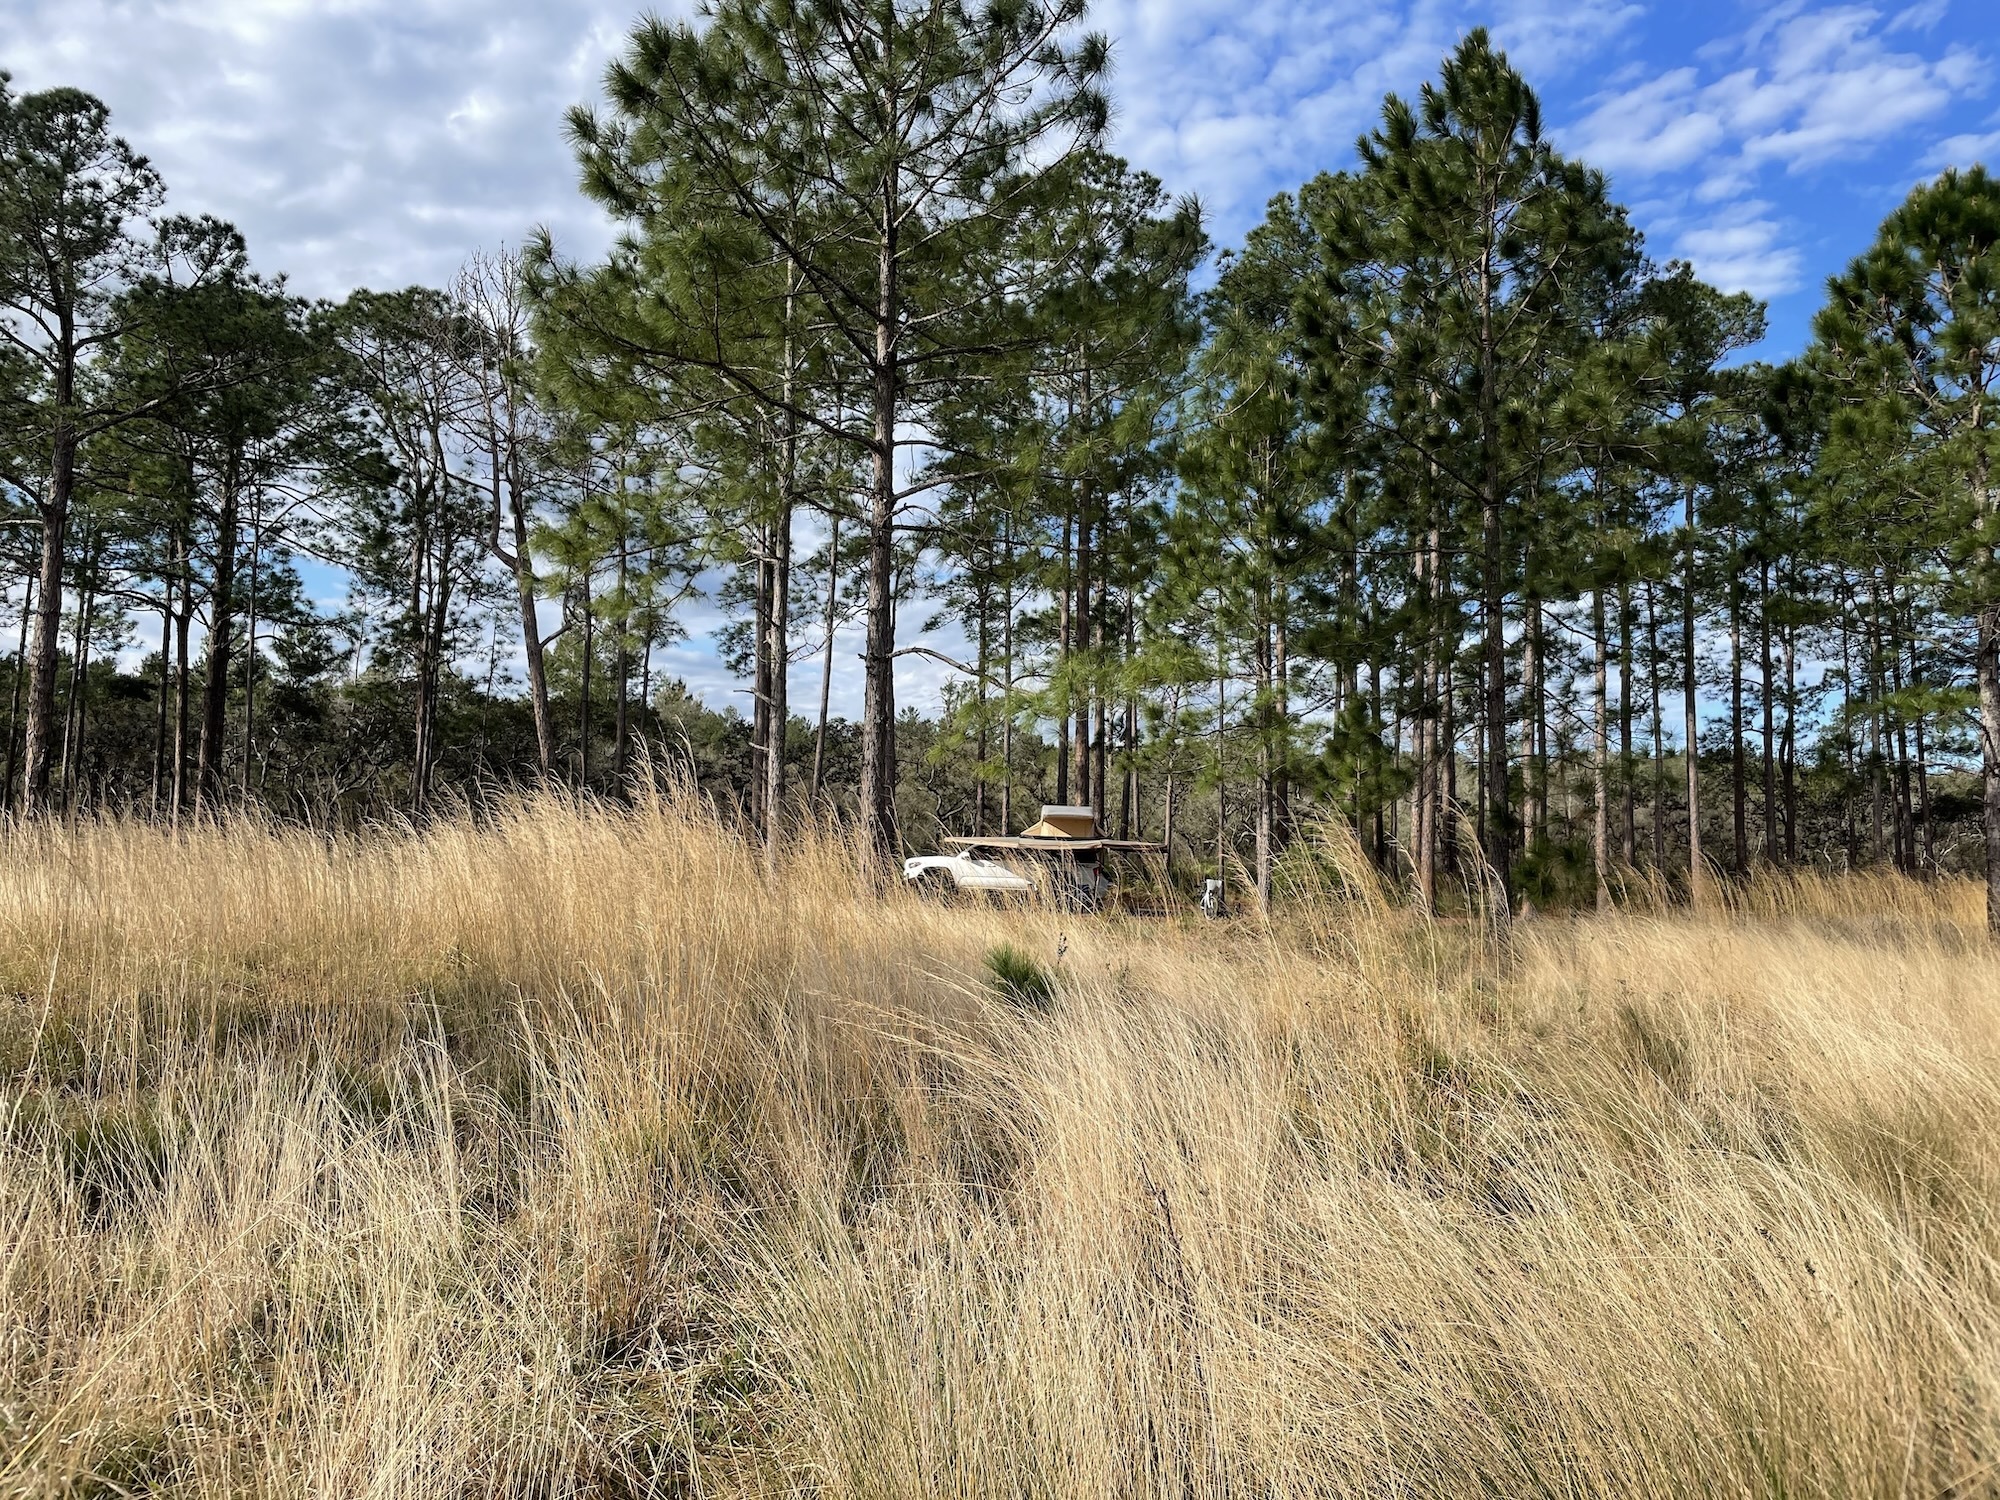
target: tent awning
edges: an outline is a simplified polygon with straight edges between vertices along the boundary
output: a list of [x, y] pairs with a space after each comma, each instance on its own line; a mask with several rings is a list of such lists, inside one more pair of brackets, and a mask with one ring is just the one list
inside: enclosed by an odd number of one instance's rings
[[1091, 837], [1081, 838], [1025, 834], [1016, 836], [946, 837], [941, 841], [947, 845], [963, 848], [972, 847], [1057, 852], [1096, 850], [1163, 853], [1165, 848], [1162, 844], [1144, 841]]

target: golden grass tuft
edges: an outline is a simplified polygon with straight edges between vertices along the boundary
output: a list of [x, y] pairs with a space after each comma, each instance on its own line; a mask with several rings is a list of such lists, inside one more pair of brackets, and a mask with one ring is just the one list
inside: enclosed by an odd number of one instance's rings
[[[1701, 922], [1667, 914], [1517, 923], [1503, 960], [1473, 926], [1425, 923], [1386, 897], [1330, 833], [1269, 922], [1134, 921], [938, 906], [857, 887], [853, 851], [831, 834], [805, 840], [774, 884], [742, 842], [670, 796], [624, 809], [546, 797], [429, 830], [334, 839], [245, 821], [179, 835], [115, 821], [10, 834], [0, 861], [0, 1495], [1216, 1495], [1913, 1496], [2000, 1491], [2000, 958], [1980, 940], [1975, 891], [1876, 878], [1757, 881]], [[1018, 1004], [988, 962], [1003, 945], [1050, 982], [1046, 1003]]]

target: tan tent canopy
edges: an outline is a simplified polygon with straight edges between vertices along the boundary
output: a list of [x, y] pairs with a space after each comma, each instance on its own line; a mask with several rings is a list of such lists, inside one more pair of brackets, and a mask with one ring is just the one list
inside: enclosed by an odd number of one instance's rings
[[1099, 836], [1093, 807], [1086, 806], [1042, 805], [1040, 821], [1021, 832], [1023, 838], [1091, 839]]
[[1036, 850], [1061, 853], [1088, 850], [1105, 850], [1135, 852], [1163, 852], [1165, 846], [1154, 842], [1100, 838], [1039, 837], [1024, 834], [1019, 836], [947, 837], [941, 841], [948, 846], [1007, 849]]
[[1040, 820], [1016, 836], [948, 837], [942, 841], [949, 846], [1068, 852], [1099, 850], [1151, 853], [1164, 852], [1164, 845], [1145, 841], [1113, 839], [1100, 836], [1093, 807], [1085, 806], [1042, 805]]

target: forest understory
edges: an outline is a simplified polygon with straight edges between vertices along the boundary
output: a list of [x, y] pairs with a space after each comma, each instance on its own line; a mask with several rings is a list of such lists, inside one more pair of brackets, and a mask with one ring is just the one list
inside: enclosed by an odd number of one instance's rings
[[2000, 968], [1972, 882], [1776, 877], [1721, 892], [1712, 909], [1516, 922], [1502, 949], [1474, 922], [1428, 923], [1375, 887], [1332, 833], [1270, 918], [1135, 920], [932, 905], [858, 882], [852, 844], [807, 838], [769, 881], [757, 849], [670, 796], [623, 807], [549, 797], [429, 829], [328, 838], [246, 820], [182, 833], [110, 821], [14, 830], [0, 859], [0, 1495], [1972, 1495], [2000, 1489]]

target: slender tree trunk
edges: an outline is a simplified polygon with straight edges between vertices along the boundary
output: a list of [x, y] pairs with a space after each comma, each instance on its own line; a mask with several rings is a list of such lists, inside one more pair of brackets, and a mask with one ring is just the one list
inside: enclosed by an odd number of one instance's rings
[[1620, 863], [1629, 870], [1637, 860], [1636, 803], [1633, 721], [1633, 611], [1629, 583], [1621, 580], [1618, 591], [1619, 669], [1619, 773], [1618, 780], [1621, 805]]
[[1413, 891], [1418, 908], [1427, 915], [1433, 907], [1434, 873], [1429, 853], [1431, 779], [1428, 740], [1430, 717], [1430, 651], [1431, 613], [1428, 544], [1415, 553], [1413, 599], [1417, 607], [1409, 651], [1400, 667], [1409, 695], [1411, 769], [1410, 800], [1410, 860]]
[[[1914, 719], [1915, 760], [1921, 839], [1921, 865], [1926, 874], [1936, 873], [1931, 795], [1928, 780], [1925, 724], [1927, 716], [1920, 708]], [[1920, 704], [1924, 699], [1924, 677], [1922, 660], [1914, 636], [1914, 620], [1910, 645], [1910, 681], [1917, 690]]]
[[868, 588], [860, 783], [861, 814], [866, 844], [878, 861], [892, 858], [898, 843], [895, 813], [896, 766], [894, 681], [895, 620], [893, 553], [896, 500], [894, 465], [901, 386], [897, 341], [900, 322], [898, 176], [893, 166], [885, 177], [878, 251], [874, 357], [872, 388], [874, 416], [868, 545]]
[[592, 706], [594, 635], [594, 621], [591, 572], [587, 566], [582, 577], [581, 605], [583, 625], [578, 713], [579, 752], [579, 790], [589, 789], [591, 771], [590, 756], [592, 723]]
[[836, 634], [839, 570], [839, 539], [840, 519], [837, 513], [831, 516], [822, 677], [820, 689], [811, 782], [810, 800], [816, 807], [823, 784]]
[[750, 824], [762, 838], [765, 828], [765, 796], [768, 785], [769, 738], [769, 712], [771, 700], [771, 664], [769, 654], [769, 617], [771, 601], [773, 534], [769, 521], [761, 521], [751, 529], [754, 588], [752, 632], [751, 735], [751, 770], [748, 797]]
[[1663, 876], [1666, 869], [1667, 829], [1667, 779], [1662, 690], [1663, 663], [1661, 654], [1654, 584], [1649, 578], [1645, 585], [1646, 616], [1649, 656], [1650, 721], [1653, 770], [1652, 815], [1653, 866], [1657, 878]]
[[973, 834], [980, 837], [986, 835], [988, 790], [987, 767], [990, 744], [988, 681], [991, 669], [990, 624], [991, 601], [990, 574], [982, 570], [974, 585], [974, 607], [976, 622], [976, 673], [973, 687], [975, 698], [974, 706], [975, 756]]
[[60, 805], [67, 810], [74, 811], [88, 693], [89, 644], [89, 623], [95, 600], [94, 581], [98, 561], [95, 539], [86, 540], [82, 582], [78, 586], [76, 623], [74, 633], [69, 688], [65, 704], [63, 737], [57, 786]]
[[1524, 662], [1523, 693], [1524, 802], [1529, 826], [1527, 841], [1534, 847], [1546, 842], [1549, 807], [1546, 695], [1546, 648], [1541, 600], [1532, 596], [1524, 600], [1525, 649], [1530, 660]]
[[1785, 671], [1785, 713], [1781, 745], [1781, 766], [1783, 783], [1785, 860], [1789, 864], [1797, 863], [1796, 739], [1796, 657], [1794, 627], [1788, 624], [1783, 634], [1783, 651]]
[[[1387, 800], [1378, 789], [1370, 797], [1372, 805], [1372, 838], [1371, 859], [1376, 870], [1387, 873], [1388, 867]], [[1380, 726], [1386, 724], [1386, 709], [1381, 678], [1380, 656], [1372, 654], [1369, 668], [1371, 725]], [[1379, 730], [1371, 729], [1371, 734], [1379, 735]]]
[[1226, 647], [1224, 640], [1221, 603], [1218, 599], [1215, 621], [1217, 656], [1216, 662], [1217, 708], [1215, 730], [1217, 830], [1216, 835], [1216, 866], [1219, 894], [1227, 895], [1226, 778], [1225, 744], [1227, 687]]
[[632, 616], [629, 591], [629, 542], [623, 512], [623, 494], [621, 490], [620, 532], [618, 546], [618, 600], [620, 613], [614, 652], [615, 705], [614, 718], [614, 791], [621, 799], [628, 794], [629, 744], [629, 724], [630, 628]]
[[[1073, 684], [1079, 667], [1082, 680], [1073, 689], [1074, 728], [1071, 739], [1071, 795], [1079, 805], [1095, 805], [1091, 737], [1096, 664], [1092, 656], [1095, 623], [1094, 594], [1095, 540], [1094, 487], [1087, 471], [1078, 487], [1075, 592], [1075, 609], [1070, 623], [1075, 660], [1071, 662]], [[1086, 369], [1079, 415], [1087, 432], [1090, 419], [1091, 392]]]
[[[1987, 888], [1987, 925], [1989, 937], [2000, 941], [2000, 600], [1994, 600], [1994, 591], [1989, 581], [1986, 601], [1977, 612], [1977, 679], [1980, 709], [1985, 857]], [[1983, 514], [1990, 517], [1995, 500], [1982, 481]]]
[[784, 415], [778, 512], [774, 524], [771, 598], [767, 617], [770, 702], [765, 770], [765, 855], [767, 872], [776, 874], [785, 812], [786, 753], [790, 711], [788, 690], [790, 658], [789, 610], [799, 434], [797, 416], [789, 409], [796, 395], [797, 351], [794, 329], [798, 275], [796, 266], [788, 264], [784, 329]]
[[1073, 519], [1066, 509], [1061, 536], [1062, 576], [1057, 602], [1057, 669], [1060, 676], [1056, 721], [1058, 741], [1056, 763], [1056, 803], [1067, 805], [1072, 801], [1071, 747], [1072, 743], [1071, 710], [1073, 691], [1073, 634], [1072, 591], [1074, 579], [1073, 554]]
[[1731, 787], [1733, 872], [1739, 880], [1747, 875], [1749, 863], [1747, 801], [1747, 761], [1745, 741], [1744, 681], [1742, 639], [1742, 590], [1740, 582], [1740, 557], [1732, 527], [1731, 538], [1732, 577], [1729, 593], [1729, 642], [1731, 689]]
[[215, 542], [215, 563], [209, 625], [205, 644], [204, 681], [196, 786], [197, 809], [207, 812], [221, 800], [221, 765], [230, 659], [233, 651], [235, 571], [240, 493], [240, 453], [232, 446], [225, 464], [222, 495]]
[[1856, 817], [1852, 790], [1859, 778], [1855, 762], [1856, 746], [1853, 724], [1853, 674], [1851, 633], [1844, 618], [1839, 631], [1842, 657], [1842, 707], [1839, 721], [1842, 727], [1842, 750], [1847, 781], [1842, 800], [1847, 863], [1850, 868], [1859, 863], [1859, 835], [1855, 822]]
[[40, 508], [41, 551], [38, 584], [39, 601], [31, 650], [21, 807], [28, 816], [44, 811], [48, 802], [51, 753], [55, 734], [55, 690], [62, 619], [63, 568], [70, 512], [74, 494], [78, 439], [71, 416], [76, 398], [76, 334], [71, 313], [63, 311], [55, 341], [58, 354], [52, 393], [51, 462], [50, 489]]
[[1895, 759], [1895, 850], [1897, 869], [1906, 874], [1915, 874], [1917, 864], [1916, 837], [1907, 717], [1901, 708], [1903, 683], [1899, 615], [1893, 582], [1890, 588], [1888, 624], [1891, 635], [1886, 651], [1891, 691], [1896, 705], [1893, 721], [1893, 747]]
[[1764, 847], [1764, 859], [1769, 863], [1777, 863], [1779, 859], [1774, 691], [1771, 613], [1771, 567], [1767, 559], [1760, 564], [1760, 599], [1759, 622], [1760, 646], [1761, 785]]
[[1481, 380], [1478, 394], [1481, 455], [1480, 492], [1483, 564], [1485, 732], [1484, 783], [1487, 853], [1503, 903], [1511, 891], [1512, 821], [1510, 817], [1504, 607], [1506, 570], [1498, 399], [1498, 361], [1494, 314], [1495, 282], [1491, 233], [1482, 250], [1479, 273], [1479, 352]]
[[175, 827], [191, 808], [192, 798], [187, 775], [191, 759], [191, 726], [190, 637], [193, 612], [193, 589], [187, 536], [184, 528], [175, 535], [175, 559], [180, 582], [174, 631], [175, 677], [171, 817]]
[[1015, 562], [1011, 527], [1012, 515], [1003, 515], [1003, 597], [1002, 630], [1003, 680], [1005, 694], [1001, 732], [1002, 781], [1000, 811], [1001, 832], [1005, 833], [1013, 828], [1012, 801], [1014, 766], [1014, 728], [1013, 699], [1015, 664], [1013, 625]]
[[52, 773], [56, 805], [67, 805], [70, 789], [70, 763], [75, 730], [75, 716], [78, 699], [79, 672], [84, 662], [85, 624], [89, 602], [87, 590], [79, 585], [76, 596], [76, 610], [70, 630], [71, 646], [68, 680], [62, 702], [63, 721], [55, 768]]
[[1594, 660], [1594, 678], [1593, 682], [1595, 751], [1593, 758], [1593, 782], [1594, 800], [1593, 839], [1596, 879], [1596, 907], [1600, 913], [1608, 912], [1613, 904], [1609, 880], [1610, 854], [1609, 824], [1610, 802], [1608, 695], [1608, 649], [1603, 588], [1593, 588], [1592, 613]]
[[257, 667], [258, 591], [260, 573], [261, 519], [253, 496], [248, 586], [246, 604], [244, 669], [243, 679], [245, 695], [243, 725], [241, 787], [244, 802], [247, 806], [251, 789], [251, 768], [254, 750], [256, 672]]
[[1272, 833], [1274, 759], [1272, 754], [1271, 691], [1271, 649], [1268, 588], [1260, 588], [1257, 629], [1254, 640], [1253, 658], [1256, 743], [1256, 788], [1255, 821], [1256, 891], [1260, 909], [1268, 909], [1273, 856]]
[[1436, 533], [1416, 555], [1416, 593], [1420, 606], [1411, 676], [1415, 686], [1412, 729], [1412, 749], [1415, 763], [1412, 796], [1413, 873], [1418, 907], [1426, 916], [1435, 913], [1436, 877], [1437, 772], [1434, 749], [1436, 718], [1435, 693], [1435, 585], [1431, 570], [1431, 548]]
[[1886, 712], [1882, 674], [1882, 648], [1880, 636], [1880, 611], [1878, 591], [1871, 575], [1870, 588], [1870, 614], [1864, 642], [1867, 651], [1870, 741], [1869, 753], [1870, 795], [1870, 860], [1880, 863], [1886, 845], [1887, 811], [1887, 792], [1884, 771], [1886, 756]]
[[530, 545], [528, 503], [520, 470], [519, 441], [513, 430], [513, 417], [510, 403], [508, 440], [504, 457], [496, 447], [492, 452], [496, 511], [502, 502], [502, 475], [504, 471], [504, 502], [511, 531], [512, 553], [491, 546], [513, 579], [534, 729], [539, 773], [546, 780], [554, 775], [557, 751], [555, 726], [548, 687], [544, 641], [538, 619], [539, 586]]
[[34, 609], [37, 574], [31, 571], [27, 575], [11, 683], [5, 782], [0, 788], [0, 804], [10, 813], [16, 808], [16, 775], [19, 768], [20, 732], [19, 716], [26, 672], [27, 651]]
[[1682, 683], [1684, 702], [1685, 761], [1688, 820], [1689, 899], [1697, 912], [1705, 907], [1708, 881], [1702, 855], [1699, 771], [1696, 631], [1697, 582], [1696, 571], [1696, 493], [1691, 484], [1686, 489], [1686, 538], [1683, 564]]
[[1293, 831], [1290, 774], [1293, 725], [1289, 697], [1289, 613], [1291, 601], [1288, 584], [1280, 579], [1277, 585], [1274, 613], [1273, 691], [1278, 732], [1277, 763], [1274, 778], [1274, 836], [1280, 857], [1289, 844]]
[[1096, 600], [1090, 624], [1092, 652], [1089, 697], [1092, 721], [1091, 744], [1091, 773], [1092, 801], [1100, 828], [1109, 823], [1109, 797], [1108, 766], [1110, 696], [1105, 689], [1102, 666], [1109, 654], [1106, 632], [1109, 607], [1108, 570], [1104, 555], [1104, 543], [1100, 536], [1096, 564]]

